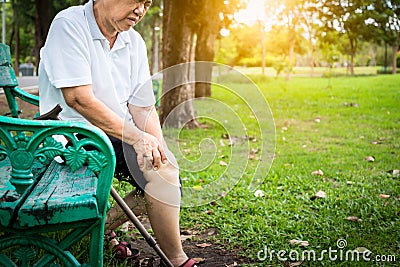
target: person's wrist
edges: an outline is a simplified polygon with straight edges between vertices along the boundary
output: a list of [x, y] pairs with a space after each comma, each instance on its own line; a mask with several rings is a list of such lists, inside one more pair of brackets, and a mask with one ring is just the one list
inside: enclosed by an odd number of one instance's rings
[[133, 125], [129, 125], [131, 126], [125, 128], [123, 134], [123, 139], [122, 141], [130, 145], [134, 145], [140, 141], [143, 137], [143, 135], [144, 133], [139, 129]]

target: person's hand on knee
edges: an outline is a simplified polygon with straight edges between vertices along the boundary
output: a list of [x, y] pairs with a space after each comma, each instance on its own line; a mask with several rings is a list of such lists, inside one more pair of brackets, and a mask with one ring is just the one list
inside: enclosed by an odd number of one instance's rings
[[143, 137], [138, 140], [137, 142], [133, 144], [133, 148], [134, 148], [137, 154], [137, 158], [138, 164], [140, 169], [143, 170], [147, 169], [148, 170], [152, 169], [157, 170], [161, 167], [161, 165], [167, 163], [167, 158], [165, 154], [164, 150], [162, 146], [157, 139], [157, 138], [147, 133], [143, 132]]

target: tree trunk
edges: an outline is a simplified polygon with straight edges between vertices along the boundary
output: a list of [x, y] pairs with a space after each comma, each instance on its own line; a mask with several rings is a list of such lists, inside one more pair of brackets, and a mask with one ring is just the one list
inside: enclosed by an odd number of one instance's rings
[[14, 47], [14, 52], [13, 52], [15, 59], [15, 61], [13, 65], [13, 68], [16, 75], [19, 76], [19, 61], [20, 53], [19, 55], [20, 45], [20, 35], [18, 19], [16, 19], [17, 17], [17, 9], [15, 3], [13, 3], [13, 18], [14, 16], [13, 31], [10, 40], [10, 47], [12, 46], [12, 42], [14, 39], [13, 37], [15, 37]]
[[152, 45], [151, 49], [150, 66], [150, 71], [152, 75], [157, 72], [158, 72], [158, 63], [155, 61], [158, 61], [158, 47], [157, 36], [155, 27], [156, 27], [155, 23], [153, 23], [152, 30]]
[[186, 0], [164, 0], [163, 23], [163, 66], [165, 70], [163, 72], [163, 83], [162, 87], [163, 95], [161, 99], [161, 104], [160, 119], [162, 124], [169, 127], [181, 128], [186, 125], [190, 127], [198, 125], [195, 119], [193, 101], [194, 95], [194, 91], [189, 82], [189, 64], [180, 64], [183, 63], [188, 63], [190, 59], [191, 36], [190, 19], [188, 12], [190, 9], [190, 2]]
[[289, 42], [289, 57], [288, 68], [286, 74], [286, 79], [287, 81], [291, 79], [291, 73], [294, 66], [294, 57], [295, 39], [294, 34], [291, 30], [290, 32]]
[[400, 41], [400, 35], [396, 43], [392, 47], [392, 74], [396, 74], [397, 72], [397, 57], [398, 49]]
[[35, 18], [35, 44], [34, 55], [36, 59], [36, 67], [38, 67], [40, 58], [40, 50], [43, 46], [47, 36], [51, 21], [51, 9], [50, 0], [35, 0], [35, 7], [36, 11]]
[[354, 76], [355, 72], [354, 71], [354, 60], [355, 56], [353, 52], [351, 54], [350, 69], [350, 75], [353, 76]]
[[310, 76], [312, 77], [314, 76], [315, 60], [314, 51], [314, 47], [311, 36], [309, 40], [310, 57], [310, 65], [311, 71]]
[[[217, 36], [209, 27], [208, 25], [203, 25], [197, 33], [197, 41], [195, 55], [195, 61], [202, 61], [211, 62], [214, 60], [215, 50], [215, 43]], [[196, 80], [204, 81], [206, 82], [197, 82], [195, 87], [195, 97], [210, 97], [212, 93], [211, 91], [212, 73], [212, 64], [196, 64]]]
[[14, 53], [15, 61], [13, 65], [13, 68], [16, 75], [19, 76], [19, 60], [20, 56], [19, 52], [20, 42], [20, 37], [19, 26], [17, 25], [15, 25], [15, 31], [14, 29], [15, 35]]
[[264, 25], [261, 24], [261, 20], [260, 22], [260, 30], [261, 40], [262, 58], [262, 73], [263, 77], [265, 75], [266, 61], [266, 53], [265, 42], [265, 38]]
[[[201, 16], [202, 20], [196, 32], [197, 34], [197, 38], [195, 56], [195, 61], [200, 61], [213, 62], [215, 54], [215, 43], [217, 38], [219, 27], [219, 16], [218, 1], [203, 1], [202, 6], [203, 10], [203, 14], [207, 14], [205, 16]], [[212, 73], [212, 64], [196, 64], [196, 81], [206, 81], [204, 82], [197, 82], [195, 86], [195, 97], [210, 97], [212, 93], [211, 91]]]
[[354, 71], [354, 61], [356, 53], [357, 47], [357, 40], [350, 35], [350, 33], [348, 33], [348, 35], [350, 46], [350, 57], [351, 55], [350, 64], [350, 75], [353, 76], [354, 76], [355, 72]]
[[385, 52], [384, 67], [384, 71], [386, 74], [388, 63], [388, 55], [387, 46], [387, 42], [385, 42]]

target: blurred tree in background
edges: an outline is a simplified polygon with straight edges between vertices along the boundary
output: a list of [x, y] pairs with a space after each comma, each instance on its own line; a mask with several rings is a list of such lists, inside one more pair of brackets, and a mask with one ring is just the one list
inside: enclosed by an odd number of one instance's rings
[[[354, 75], [354, 65], [377, 65], [392, 66], [392, 72], [396, 74], [396, 60], [400, 43], [400, 0], [232, 0], [153, 0], [153, 6], [140, 24], [134, 28], [141, 33], [147, 44], [151, 72], [155, 73], [163, 69], [180, 64], [195, 61], [213, 61], [234, 66], [262, 66], [263, 75], [265, 66], [273, 66], [277, 74], [284, 72], [289, 80], [294, 66], [310, 66], [312, 75], [314, 66], [328, 66], [332, 68], [336, 65], [347, 66], [350, 74]], [[11, 0], [6, 3], [7, 27], [6, 43], [10, 45], [15, 62], [14, 67], [18, 73], [18, 63], [29, 62], [38, 65], [40, 49], [43, 45], [51, 22], [58, 11], [73, 5], [83, 4], [86, 0]], [[162, 122], [177, 106], [183, 104], [174, 127], [188, 126], [197, 128], [198, 124], [194, 119], [194, 109], [191, 100], [196, 97], [206, 97], [211, 95], [211, 84], [212, 68], [195, 69], [188, 66], [182, 71], [181, 86], [170, 91], [162, 98], [160, 113]], [[258, 14], [247, 14], [253, 23], [242, 23], [238, 18], [239, 11], [252, 4], [259, 4]], [[173, 81], [168, 77], [164, 77], [162, 90], [166, 93]], [[195, 84], [187, 84], [194, 76], [203, 81]], [[388, 63], [388, 54], [392, 56], [391, 63]]]

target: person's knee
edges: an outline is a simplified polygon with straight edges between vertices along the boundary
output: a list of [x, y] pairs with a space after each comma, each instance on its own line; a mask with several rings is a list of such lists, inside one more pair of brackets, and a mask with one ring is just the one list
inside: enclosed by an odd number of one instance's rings
[[145, 178], [147, 182], [144, 190], [146, 194], [159, 201], [175, 206], [179, 206], [180, 202], [181, 195], [179, 173], [178, 169], [172, 163], [168, 163], [161, 166], [157, 171], [153, 170], [147, 170], [143, 172]]
[[147, 184], [162, 185], [164, 185], [169, 184], [173, 186], [180, 187], [179, 172], [179, 171], [176, 166], [168, 162], [168, 163], [162, 165], [157, 171], [153, 170], [144, 170], [143, 173]]

